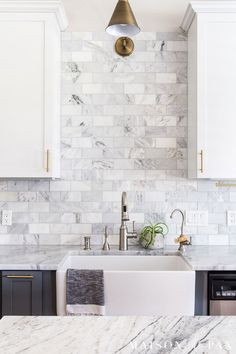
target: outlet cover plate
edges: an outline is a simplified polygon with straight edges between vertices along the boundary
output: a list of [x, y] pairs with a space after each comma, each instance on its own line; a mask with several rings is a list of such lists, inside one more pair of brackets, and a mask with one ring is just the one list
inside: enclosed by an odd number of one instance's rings
[[2, 210], [2, 225], [7, 226], [11, 226], [12, 224], [12, 211], [10, 210]]
[[208, 224], [208, 211], [205, 211], [195, 210], [193, 211], [186, 211], [185, 215], [186, 217], [185, 221], [186, 220], [185, 224], [188, 226], [207, 226]]
[[230, 226], [235, 226], [236, 224], [236, 211], [230, 210], [228, 210], [227, 213], [227, 225]]

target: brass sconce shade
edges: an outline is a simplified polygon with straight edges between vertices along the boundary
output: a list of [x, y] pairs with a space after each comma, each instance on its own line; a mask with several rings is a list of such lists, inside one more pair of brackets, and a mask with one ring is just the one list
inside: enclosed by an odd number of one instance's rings
[[134, 44], [132, 40], [128, 37], [122, 37], [118, 38], [115, 44], [115, 50], [118, 55], [123, 56], [128, 56], [132, 54], [134, 49]]
[[114, 11], [110, 21], [106, 30], [110, 35], [117, 36], [132, 36], [138, 34], [140, 31], [140, 29], [136, 21], [136, 20], [129, 3], [128, 0], [119, 0]]

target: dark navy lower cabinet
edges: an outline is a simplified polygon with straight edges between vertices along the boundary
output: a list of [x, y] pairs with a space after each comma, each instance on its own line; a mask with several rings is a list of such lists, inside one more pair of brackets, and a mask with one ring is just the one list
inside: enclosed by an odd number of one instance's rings
[[18, 271], [2, 271], [1, 283], [2, 292], [1, 296], [2, 300], [2, 316], [9, 315], [24, 315], [29, 316], [56, 315], [56, 276], [55, 272], [49, 271]]

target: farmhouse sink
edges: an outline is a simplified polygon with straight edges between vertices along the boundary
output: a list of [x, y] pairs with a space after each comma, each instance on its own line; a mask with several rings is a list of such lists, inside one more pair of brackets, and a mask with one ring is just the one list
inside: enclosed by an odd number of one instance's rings
[[189, 266], [181, 256], [149, 256], [103, 255], [99, 256], [81, 255], [71, 255], [66, 258], [64, 262], [59, 268], [57, 272], [57, 314], [61, 316], [66, 314], [65, 308], [66, 304], [66, 271], [71, 268], [76, 269], [102, 269], [104, 273], [105, 302], [106, 310], [106, 315], [174, 315], [178, 316], [189, 315], [194, 315], [195, 285], [195, 273]]

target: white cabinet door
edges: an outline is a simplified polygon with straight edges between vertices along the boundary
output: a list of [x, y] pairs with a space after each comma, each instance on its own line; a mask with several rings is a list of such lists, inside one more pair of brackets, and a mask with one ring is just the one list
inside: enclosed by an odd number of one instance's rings
[[236, 13], [198, 13], [191, 26], [189, 33], [189, 177], [198, 178], [221, 179], [236, 179]]
[[39, 14], [0, 14], [0, 46], [1, 50], [0, 61], [0, 178], [44, 178], [59, 177], [59, 156], [60, 86], [60, 32], [54, 18], [47, 14], [43, 15]]
[[202, 14], [199, 19], [199, 40], [198, 44], [199, 56], [198, 78], [199, 82], [198, 91], [199, 98], [198, 107], [199, 130], [198, 147], [199, 153], [202, 149], [203, 157], [203, 176], [206, 178], [236, 178], [236, 14]]

